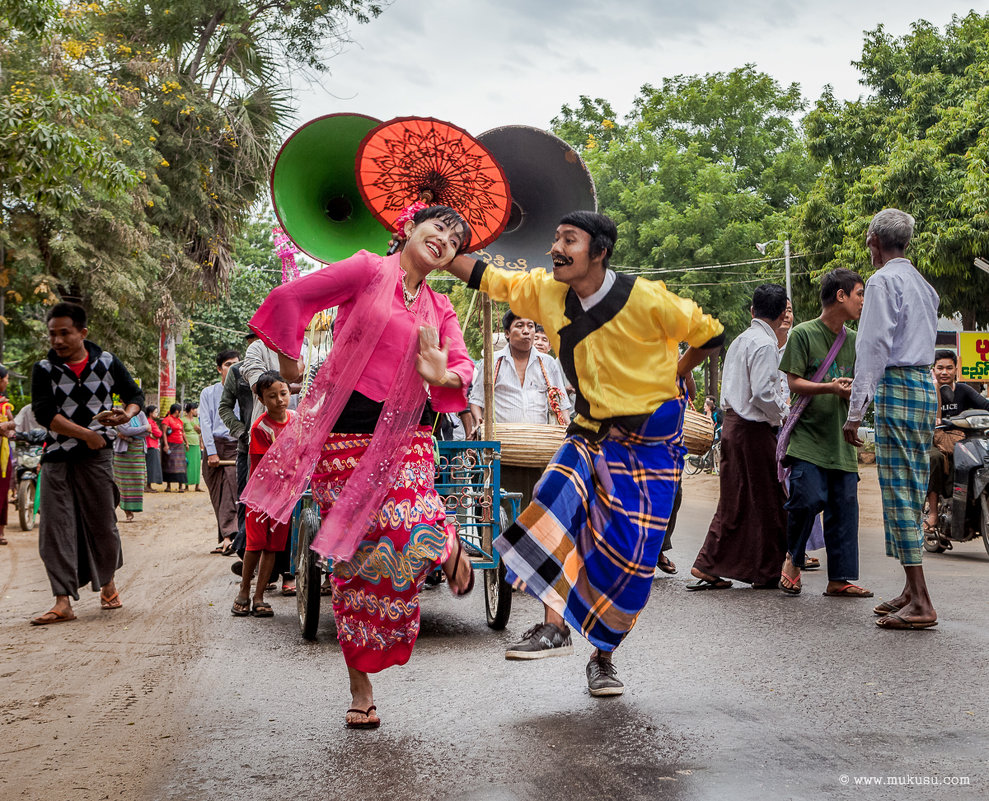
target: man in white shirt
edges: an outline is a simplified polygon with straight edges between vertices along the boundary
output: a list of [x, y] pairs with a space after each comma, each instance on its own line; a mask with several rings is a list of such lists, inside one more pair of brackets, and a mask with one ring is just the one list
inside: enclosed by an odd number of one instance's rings
[[732, 578], [763, 588], [777, 587], [786, 553], [786, 523], [783, 491], [776, 474], [776, 434], [787, 413], [787, 404], [779, 380], [779, 346], [777, 334], [787, 315], [786, 289], [776, 284], [765, 284], [756, 289], [751, 303], [752, 323], [731, 345], [726, 353], [722, 383], [721, 405], [725, 411], [721, 442], [720, 499], [706, 539], [690, 572], [698, 580], [686, 586], [692, 590], [730, 588]]
[[203, 389], [200, 396], [199, 413], [202, 447], [206, 456], [204, 475], [218, 526], [218, 545], [212, 552], [231, 556], [235, 554], [233, 540], [237, 533], [237, 505], [238, 499], [235, 461], [237, 453], [237, 441], [219, 415], [219, 403], [223, 388], [223, 382], [231, 366], [240, 360], [239, 352], [232, 350], [220, 352], [216, 360], [220, 381]]
[[913, 234], [914, 218], [898, 209], [884, 209], [872, 219], [865, 239], [874, 266], [879, 268], [866, 283], [865, 301], [858, 329], [855, 372], [844, 436], [851, 445], [862, 446], [857, 433], [869, 403], [875, 399], [876, 458], [882, 498], [887, 556], [899, 558], [907, 579], [901, 595], [875, 607], [879, 627], [893, 629], [925, 629], [938, 622], [922, 569], [923, 537], [920, 519], [926, 490], [928, 457], [937, 410], [937, 393], [929, 371], [934, 359], [939, 296], [903, 254]]
[[[531, 320], [520, 318], [509, 310], [502, 319], [507, 341], [505, 348], [495, 354], [494, 383], [495, 420], [499, 423], [515, 423], [568, 425], [571, 405], [566, 393], [566, 380], [556, 359], [541, 353], [534, 347], [535, 323]], [[483, 419], [484, 403], [483, 380], [474, 380], [468, 400], [475, 420], [479, 422]], [[484, 376], [484, 359], [477, 363], [475, 376]], [[552, 405], [558, 405], [563, 418], [559, 417]], [[552, 398], [557, 395], [562, 395], [555, 404]]]
[[[532, 320], [519, 317], [509, 310], [502, 320], [507, 340], [505, 348], [495, 354], [494, 377], [495, 423], [547, 424], [565, 426], [569, 424], [571, 404], [565, 388], [567, 383], [558, 361], [541, 353], [534, 347], [535, 325]], [[530, 502], [532, 489], [542, 473], [541, 468], [502, 466], [502, 485], [506, 490], [523, 493], [521, 509]], [[477, 365], [469, 399], [472, 414], [478, 425], [483, 418], [484, 404], [484, 390], [483, 386], [484, 364], [482, 359]]]

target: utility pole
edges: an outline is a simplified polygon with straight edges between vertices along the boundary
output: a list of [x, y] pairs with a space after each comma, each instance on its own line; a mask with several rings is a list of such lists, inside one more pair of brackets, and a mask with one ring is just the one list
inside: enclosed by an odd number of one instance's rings
[[762, 255], [766, 254], [768, 246], [772, 244], [783, 244], [784, 248], [785, 270], [785, 281], [787, 298], [792, 302], [791, 270], [790, 259], [790, 241], [787, 234], [786, 240], [771, 240], [767, 242], [756, 243], [756, 248]]
[[790, 255], [790, 241], [788, 237], [784, 242], [785, 267], [786, 289], [787, 298], [792, 301], [791, 274]]

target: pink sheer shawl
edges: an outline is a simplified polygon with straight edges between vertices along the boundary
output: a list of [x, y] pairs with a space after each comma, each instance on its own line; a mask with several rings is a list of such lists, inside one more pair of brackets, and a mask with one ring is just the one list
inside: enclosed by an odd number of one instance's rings
[[[388, 319], [388, 312], [401, 270], [399, 258], [377, 258], [372, 277], [357, 296], [354, 308], [335, 336], [329, 358], [322, 364], [308, 394], [300, 403], [297, 414], [261, 460], [241, 498], [246, 505], [283, 523], [289, 520], [296, 502], [306, 489], [328, 434], [331, 432], [380, 339]], [[323, 556], [345, 561], [350, 559], [378, 513], [388, 491], [401, 469], [402, 457], [410, 443], [427, 397], [424, 383], [415, 368], [420, 325], [437, 326], [435, 307], [422, 292], [412, 310], [416, 318], [406, 342], [394, 343], [403, 353], [368, 448], [325, 520], [312, 547]]]

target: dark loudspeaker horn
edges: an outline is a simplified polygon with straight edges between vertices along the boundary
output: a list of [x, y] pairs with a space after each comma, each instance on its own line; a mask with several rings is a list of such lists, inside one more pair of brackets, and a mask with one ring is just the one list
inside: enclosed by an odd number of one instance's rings
[[499, 238], [474, 255], [488, 263], [519, 269], [529, 269], [539, 266], [551, 269], [547, 254], [560, 219], [567, 213], [577, 210], [597, 211], [595, 187], [590, 174], [577, 152], [561, 139], [550, 133], [533, 127], [514, 125], [491, 129], [477, 137], [491, 152], [501, 165], [508, 180], [512, 197], [512, 207], [508, 224]]
[[312, 120], [295, 131], [284, 143], [273, 165], [270, 182], [274, 209], [283, 229], [304, 253], [320, 262], [331, 263], [348, 257], [361, 249], [383, 254], [391, 237], [365, 206], [358, 188], [355, 173], [356, 152], [363, 137], [381, 121], [371, 117], [355, 114], [334, 114]]

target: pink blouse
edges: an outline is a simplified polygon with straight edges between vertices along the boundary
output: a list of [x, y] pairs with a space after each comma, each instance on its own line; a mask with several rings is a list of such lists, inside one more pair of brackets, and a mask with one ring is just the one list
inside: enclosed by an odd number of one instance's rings
[[[275, 288], [250, 320], [249, 326], [271, 348], [291, 358], [299, 358], [306, 328], [316, 312], [339, 305], [335, 328], [340, 331], [353, 309], [356, 296], [363, 290], [382, 257], [361, 250], [353, 256]], [[403, 343], [407, 342], [415, 322], [415, 316], [405, 305], [400, 272], [392, 295], [390, 308], [382, 311], [388, 318], [377, 346], [355, 386], [357, 391], [377, 402], [384, 401], [402, 358]], [[462, 386], [458, 389], [430, 386], [428, 390], [432, 407], [436, 412], [458, 412], [464, 410], [473, 367], [456, 314], [448, 297], [424, 285], [415, 304], [433, 303], [441, 345], [449, 344], [448, 369], [461, 377]], [[400, 253], [384, 259], [400, 259]]]

